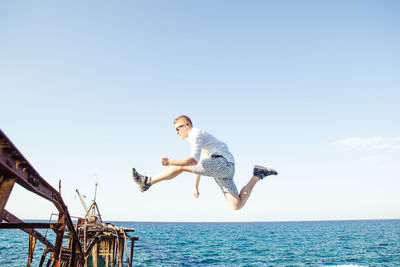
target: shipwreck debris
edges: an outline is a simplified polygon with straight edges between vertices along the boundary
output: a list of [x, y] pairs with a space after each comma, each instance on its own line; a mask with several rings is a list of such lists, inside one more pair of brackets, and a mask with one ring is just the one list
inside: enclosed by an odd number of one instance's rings
[[[74, 224], [59, 191], [55, 189], [43, 178], [39, 174], [1, 130], [0, 131], [0, 229], [20, 229], [29, 234], [29, 247], [27, 261], [27, 266], [31, 266], [37, 239], [45, 245], [40, 261], [39, 266], [43, 266], [47, 260], [46, 266], [124, 266], [125, 261], [128, 266], [132, 266], [134, 243], [139, 238], [129, 236], [128, 233], [136, 231], [131, 228], [120, 227], [107, 223], [103, 223], [95, 200], [86, 213], [85, 218], [78, 218], [77, 223]], [[54, 204], [58, 211], [58, 217], [57, 222], [24, 222], [5, 209], [7, 203], [15, 183]], [[54, 243], [40, 233], [35, 229], [51, 229], [56, 235]], [[68, 246], [63, 248], [63, 240], [68, 240]], [[130, 241], [130, 249], [128, 249], [128, 241]]]

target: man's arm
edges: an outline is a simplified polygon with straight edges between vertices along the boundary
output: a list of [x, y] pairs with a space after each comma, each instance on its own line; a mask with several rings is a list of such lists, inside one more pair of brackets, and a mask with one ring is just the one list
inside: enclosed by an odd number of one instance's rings
[[166, 166], [170, 165], [181, 166], [192, 166], [197, 164], [197, 162], [194, 158], [190, 157], [185, 159], [175, 160], [170, 159], [167, 157], [163, 157], [162, 160], [162, 165]]
[[199, 187], [200, 178], [201, 176], [200, 175], [196, 175], [194, 187], [194, 194], [193, 194], [195, 198], [198, 198], [200, 193], [199, 192], [198, 185]]

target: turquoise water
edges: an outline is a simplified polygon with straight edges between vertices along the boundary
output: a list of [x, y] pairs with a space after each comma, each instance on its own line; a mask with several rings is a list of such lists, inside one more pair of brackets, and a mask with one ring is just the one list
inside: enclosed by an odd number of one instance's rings
[[[370, 221], [333, 221], [311, 222], [291, 222], [229, 223], [180, 223], [136, 222], [112, 222], [117, 225], [136, 228], [134, 235], [141, 239], [135, 243], [134, 258], [134, 266], [321, 266], [344, 265], [367, 266], [400, 266], [400, 220], [372, 220]], [[0, 266], [26, 266], [28, 235], [19, 230], [0, 230]], [[41, 255], [42, 247], [38, 244], [36, 250], [36, 265]]]

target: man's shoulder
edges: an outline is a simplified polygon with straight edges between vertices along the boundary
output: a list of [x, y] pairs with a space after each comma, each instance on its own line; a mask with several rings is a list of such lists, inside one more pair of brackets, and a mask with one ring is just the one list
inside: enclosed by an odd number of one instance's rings
[[193, 127], [190, 131], [188, 136], [190, 140], [195, 140], [199, 138], [202, 138], [202, 135], [203, 137], [205, 133], [206, 135], [206, 132], [198, 128]]
[[189, 134], [196, 135], [198, 135], [204, 133], [204, 131], [198, 128], [193, 127], [190, 131]]

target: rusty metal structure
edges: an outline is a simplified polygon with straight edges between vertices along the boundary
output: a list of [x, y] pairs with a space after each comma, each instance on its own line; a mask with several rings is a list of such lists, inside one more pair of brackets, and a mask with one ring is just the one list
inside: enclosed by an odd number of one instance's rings
[[[75, 228], [76, 228], [79, 239], [79, 243], [81, 243], [86, 254], [85, 262], [86, 266], [123, 266], [124, 256], [124, 248], [126, 248], [126, 257], [128, 266], [132, 266], [132, 260], [134, 245], [134, 241], [138, 241], [138, 237], [130, 237], [127, 233], [136, 231], [132, 228], [118, 227], [112, 224], [103, 222], [101, 216], [96, 200], [96, 192], [93, 202], [88, 209], [78, 190], [76, 190], [79, 197], [85, 210], [86, 214], [84, 218], [79, 218]], [[71, 233], [67, 236], [71, 245], [73, 241], [73, 236]], [[130, 252], [128, 252], [128, 240], [130, 240]], [[96, 184], [96, 191], [97, 193], [97, 182]]]
[[[59, 185], [59, 192], [55, 189], [42, 178], [4, 133], [0, 129], [0, 229], [20, 229], [29, 234], [29, 246], [27, 266], [31, 265], [37, 240], [43, 243], [45, 247], [40, 260], [39, 266], [71, 266], [117, 266], [124, 266], [124, 246], [126, 250], [126, 261], [128, 266], [132, 266], [132, 260], [134, 243], [138, 238], [129, 236], [127, 232], [133, 232], [135, 229], [119, 227], [111, 224], [103, 223], [95, 200], [84, 218], [79, 218], [77, 224], [74, 225], [66, 205], [64, 203], [60, 193], [61, 183]], [[58, 211], [58, 217], [57, 222], [39, 223], [24, 222], [5, 209], [6, 205], [15, 183], [54, 204]], [[52, 229], [56, 235], [54, 244], [35, 229]], [[64, 239], [68, 239], [68, 247], [62, 247]], [[129, 254], [128, 247], [128, 240], [131, 241]]]

